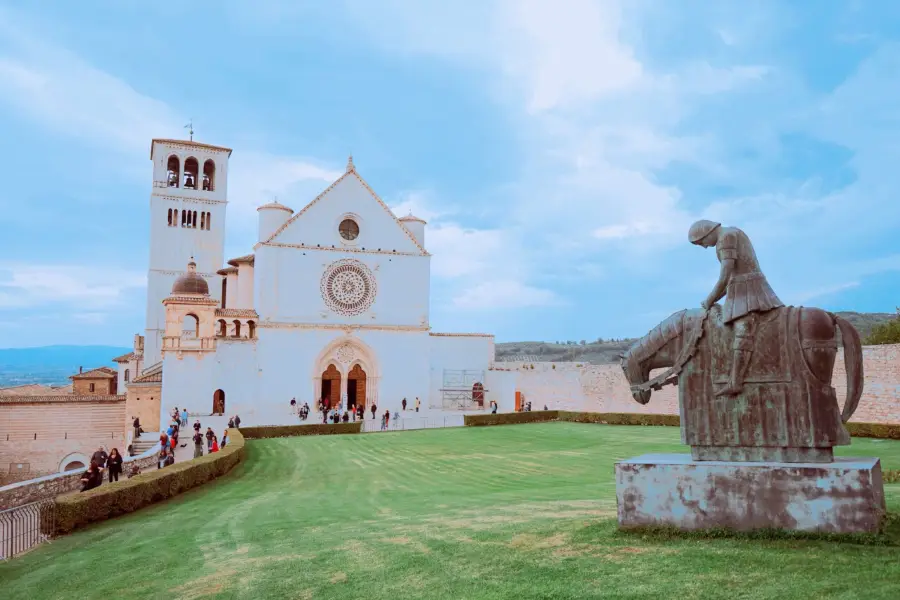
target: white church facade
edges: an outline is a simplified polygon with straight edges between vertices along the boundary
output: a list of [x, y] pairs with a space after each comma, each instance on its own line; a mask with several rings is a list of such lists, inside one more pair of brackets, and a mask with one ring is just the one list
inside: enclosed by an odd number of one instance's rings
[[291, 398], [314, 407], [321, 398], [333, 405], [378, 407], [378, 413], [400, 411], [403, 398], [411, 411], [419, 398], [422, 412], [479, 410], [496, 401], [501, 410], [512, 410], [516, 396], [513, 373], [491, 369], [494, 358], [494, 336], [480, 333], [437, 333], [430, 330], [430, 255], [426, 248], [426, 222], [411, 215], [399, 219], [358, 173], [351, 159], [344, 174], [298, 212], [275, 202], [258, 207], [258, 239], [249, 254], [224, 261], [229, 149], [190, 141], [157, 139], [152, 141], [153, 187], [151, 198], [151, 235], [143, 364], [149, 369], [162, 362], [162, 420], [176, 406], [195, 414], [240, 414], [244, 424], [297, 423], [289, 408]]

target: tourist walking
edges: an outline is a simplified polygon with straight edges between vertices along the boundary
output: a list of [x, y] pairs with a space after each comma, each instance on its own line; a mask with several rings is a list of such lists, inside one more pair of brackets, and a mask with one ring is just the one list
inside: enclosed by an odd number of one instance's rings
[[407, 399], [404, 397], [402, 400], [402, 410], [405, 411], [407, 407]]
[[102, 482], [102, 471], [95, 461], [91, 461], [90, 465], [81, 478], [82, 487], [81, 490], [83, 492], [100, 486]]
[[400, 416], [399, 412], [395, 411], [394, 416], [394, 424], [395, 428], [398, 427], [399, 423]]
[[135, 417], [133, 421], [133, 439], [136, 440], [140, 437], [141, 429], [140, 421], [139, 417]]
[[391, 417], [389, 409], [386, 409], [384, 417], [384, 428], [386, 429], [389, 427], [390, 423], [390, 417]]
[[377, 407], [374, 401], [371, 407], [372, 419], [374, 420], [376, 415]]
[[205, 435], [207, 442], [207, 447], [208, 451], [211, 451], [213, 438], [214, 438], [214, 434], [211, 428], [212, 427], [208, 427], [206, 432]]
[[420, 398], [416, 397], [415, 402], [415, 412], [419, 413], [420, 404], [421, 404], [419, 399]]
[[183, 409], [181, 415], [181, 420], [180, 425], [183, 427], [187, 427], [188, 421], [188, 413], [186, 409]]
[[239, 429], [240, 428], [241, 420], [239, 415], [235, 415], [234, 418], [234, 427]]
[[194, 423], [193, 428], [195, 431], [195, 432], [199, 433], [202, 426], [198, 418]]
[[235, 426], [235, 421], [234, 417], [230, 417], [228, 423], [228, 427], [230, 428], [234, 428]]
[[197, 430], [193, 436], [194, 448], [194, 453], [193, 458], [198, 458], [203, 456], [203, 435]]
[[296, 398], [292, 398], [290, 402], [291, 410], [292, 414], [296, 412], [297, 408], [296, 409], [297, 405]]
[[117, 481], [122, 471], [123, 458], [120, 454], [117, 448], [113, 448], [108, 457], [106, 462], [106, 466], [108, 473], [109, 482]]

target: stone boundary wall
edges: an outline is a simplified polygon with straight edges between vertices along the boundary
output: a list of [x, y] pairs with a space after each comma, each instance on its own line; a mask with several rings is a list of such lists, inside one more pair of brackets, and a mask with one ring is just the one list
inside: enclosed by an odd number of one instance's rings
[[204, 484], [228, 473], [243, 460], [245, 453], [244, 438], [238, 429], [229, 429], [229, 443], [220, 451], [163, 468], [149, 470], [129, 479], [83, 492], [64, 494], [56, 498], [56, 510], [55, 535], [65, 534], [93, 523], [136, 511], [144, 507], [167, 499]]
[[[517, 389], [523, 393], [526, 401], [531, 401], [533, 410], [541, 410], [545, 404], [550, 410], [602, 413], [666, 414], [679, 415], [677, 386], [669, 386], [653, 393], [648, 405], [641, 405], [634, 401], [619, 364], [594, 365], [585, 363], [520, 363], [494, 362], [493, 369], [516, 371], [518, 375]], [[851, 422], [900, 424], [900, 344], [863, 347], [865, 385], [863, 395]], [[846, 387], [843, 351], [838, 351], [832, 380], [840, 402], [844, 402]]]
[[[0, 511], [80, 489], [80, 480], [87, 467], [76, 470], [54, 474], [23, 481], [0, 487]], [[151, 449], [140, 455], [133, 457], [125, 457], [123, 464], [123, 472], [120, 477], [120, 481], [127, 478], [127, 474], [135, 464], [142, 470], [157, 466], [158, 444]], [[101, 487], [109, 484], [107, 479]]]

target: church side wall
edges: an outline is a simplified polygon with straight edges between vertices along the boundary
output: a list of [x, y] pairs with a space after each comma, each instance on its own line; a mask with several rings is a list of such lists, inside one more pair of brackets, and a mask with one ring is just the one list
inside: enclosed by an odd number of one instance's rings
[[217, 342], [217, 349], [213, 357], [215, 376], [211, 386], [202, 397], [207, 406], [206, 415], [212, 410], [213, 394], [219, 388], [225, 393], [225, 416], [241, 415], [242, 423], [246, 421], [245, 416], [254, 412], [258, 399], [258, 390], [261, 374], [258, 370], [257, 340], [242, 339], [238, 340], [219, 338]]
[[[355, 324], [423, 327], [428, 323], [430, 271], [429, 257], [339, 252], [260, 246], [256, 251], [255, 266], [254, 305], [262, 320], [297, 323]], [[323, 274], [329, 265], [340, 259], [352, 259], [364, 263], [372, 273], [377, 283], [374, 303], [366, 313], [355, 316], [344, 316], [329, 310], [324, 301], [320, 285]]]
[[175, 406], [181, 409], [187, 408], [188, 412], [207, 415], [212, 411], [212, 391], [216, 390], [215, 383], [216, 366], [214, 354], [202, 354], [201, 360], [196, 352], [185, 352], [180, 360], [175, 352], [166, 352], [163, 361], [163, 375], [162, 394], [163, 402], [160, 413], [160, 430], [165, 430], [168, 425], [170, 415]]
[[[442, 394], [441, 389], [444, 383], [444, 370], [472, 370], [483, 371], [486, 375], [494, 357], [494, 342], [493, 337], [485, 336], [472, 336], [448, 334], [429, 335], [431, 348], [429, 369], [430, 375], [430, 384], [428, 402], [422, 401], [425, 405], [436, 408], [442, 406]], [[480, 382], [487, 388], [485, 381]]]

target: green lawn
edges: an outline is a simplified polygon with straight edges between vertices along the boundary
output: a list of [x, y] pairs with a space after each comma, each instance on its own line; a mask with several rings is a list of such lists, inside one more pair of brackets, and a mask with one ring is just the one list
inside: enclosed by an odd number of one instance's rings
[[[616, 532], [613, 461], [643, 453], [681, 451], [678, 428], [611, 426], [555, 422], [527, 425], [247, 441], [247, 461], [228, 476], [179, 498], [62, 538], [0, 566], [0, 596], [3, 600], [66, 598], [205, 598], [288, 599], [313, 598], [420, 599], [534, 598], [735, 599], [900, 598], [900, 548], [797, 540], [757, 541], [742, 539], [669, 539]], [[883, 468], [900, 469], [900, 442], [858, 439], [841, 454], [881, 456]], [[900, 511], [900, 484], [887, 485], [890, 509]]]

